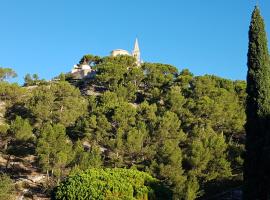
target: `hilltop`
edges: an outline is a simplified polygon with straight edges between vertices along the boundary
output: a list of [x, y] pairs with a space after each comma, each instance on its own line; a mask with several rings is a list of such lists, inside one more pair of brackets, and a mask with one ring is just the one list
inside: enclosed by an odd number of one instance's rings
[[[103, 57], [86, 55], [81, 59], [90, 66], [96, 73], [92, 76], [88, 76], [78, 79], [71, 74], [61, 74], [52, 81], [39, 80], [38, 76], [27, 78], [23, 87], [2, 81], [0, 85], [1, 110], [1, 132], [2, 160], [1, 171], [9, 174], [12, 180], [18, 185], [19, 181], [23, 181], [21, 188], [16, 191], [28, 191], [46, 194], [48, 198], [58, 185], [70, 174], [90, 168], [131, 168], [146, 172], [158, 180], [166, 190], [154, 190], [157, 200], [159, 195], [166, 195], [166, 199], [181, 198], [191, 199], [208, 197], [217, 194], [221, 191], [241, 186], [243, 160], [241, 156], [244, 148], [245, 132], [243, 127], [245, 120], [244, 104], [246, 96], [245, 89], [247, 84], [243, 81], [233, 81], [212, 75], [194, 76], [187, 68], [179, 72], [176, 67], [168, 64], [154, 63], [143, 63], [138, 66], [134, 57], [125, 55]], [[35, 184], [28, 180], [32, 177], [39, 179]], [[21, 172], [17, 170], [16, 165], [25, 170]]]

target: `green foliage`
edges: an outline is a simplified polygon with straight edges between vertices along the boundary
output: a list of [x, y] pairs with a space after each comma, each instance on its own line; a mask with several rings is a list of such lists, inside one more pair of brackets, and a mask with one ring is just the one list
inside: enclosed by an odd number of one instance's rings
[[9, 125], [7, 124], [1, 124], [0, 127], [0, 137], [2, 137], [6, 136], [9, 129]]
[[66, 79], [66, 75], [64, 73], [60, 73], [59, 77], [58, 75], [59, 81], [65, 81]]
[[270, 110], [270, 103], [269, 105], [270, 98], [269, 81], [270, 83], [269, 76], [270, 71], [269, 62], [269, 55], [267, 41], [267, 36], [265, 30], [263, 18], [261, 17], [260, 12], [258, 7], [256, 7], [253, 12], [249, 31], [249, 38], [248, 61], [248, 67], [247, 86], [247, 90], [248, 96], [247, 100], [249, 105], [247, 106], [248, 112], [251, 108], [255, 109], [257, 108], [256, 112], [252, 115], [256, 115], [259, 117], [263, 117], [269, 114]]
[[75, 120], [86, 112], [87, 104], [86, 100], [81, 96], [80, 91], [66, 82], [60, 82], [49, 85], [51, 86], [42, 86], [35, 88], [32, 92], [32, 96], [27, 103], [27, 107], [32, 113], [38, 123], [44, 123], [48, 122], [53, 123], [60, 123], [66, 126], [70, 125], [75, 122]]
[[0, 81], [3, 81], [10, 78], [14, 78], [18, 76], [17, 75], [15, 71], [13, 69], [9, 68], [4, 68], [0, 67]]
[[38, 74], [33, 74], [32, 77], [29, 73], [25, 75], [24, 80], [24, 86], [29, 86], [38, 85], [42, 83], [45, 83], [45, 80], [39, 80], [39, 78]]
[[183, 195], [184, 191], [184, 186], [186, 179], [184, 172], [182, 168], [182, 151], [179, 147], [180, 142], [185, 141], [185, 136], [180, 127], [180, 122], [176, 114], [171, 112], [167, 111], [158, 122], [157, 129], [155, 132], [156, 148], [157, 153], [154, 161], [152, 165], [153, 168], [159, 178], [166, 181], [168, 185], [172, 187], [174, 191], [174, 196], [179, 196]]
[[98, 56], [96, 56], [89, 54], [85, 55], [81, 58], [81, 59], [79, 63], [80, 64], [89, 64], [91, 66], [97, 64], [101, 61], [101, 58]]
[[211, 128], [207, 127], [206, 129], [199, 130], [196, 132], [196, 136], [192, 139], [190, 147], [190, 151], [188, 161], [191, 168], [189, 173], [196, 177], [200, 178], [204, 181], [209, 181], [213, 179], [220, 179], [228, 177], [231, 175], [230, 163], [226, 160], [226, 153], [227, 145], [225, 142], [223, 135], [215, 133]]
[[39, 162], [42, 167], [44, 171], [51, 171], [52, 174], [57, 176], [57, 177], [61, 176], [62, 171], [65, 167], [71, 160], [70, 156], [72, 148], [72, 146], [71, 142], [68, 138], [65, 133], [65, 128], [64, 126], [60, 124], [56, 124], [52, 126], [49, 124], [45, 124], [43, 128], [41, 130], [40, 137], [38, 138], [36, 151], [39, 158]]
[[14, 198], [14, 185], [12, 181], [9, 177], [10, 176], [8, 176], [4, 174], [0, 174], [0, 200], [5, 200], [10, 199], [10, 200]]
[[105, 86], [111, 90], [111, 91], [115, 91], [118, 86], [124, 84], [124, 77], [128, 70], [126, 66], [125, 65], [110, 63], [102, 63], [97, 66], [98, 68], [97, 79], [100, 83], [100, 84]]
[[165, 64], [153, 63], [144, 63], [142, 67], [144, 69], [146, 76], [146, 77], [144, 80], [145, 85], [147, 88], [160, 87], [165, 86], [170, 83], [173, 79], [177, 72], [177, 69], [173, 66]]
[[[105, 167], [110, 168], [131, 168], [147, 172], [157, 179], [163, 183], [164, 187], [158, 184], [154, 188], [147, 186], [152, 192], [148, 199], [186, 199], [191, 200], [201, 197], [204, 192], [212, 192], [210, 186], [220, 187], [222, 182], [228, 182], [235, 177], [241, 177], [243, 160], [242, 156], [244, 149], [244, 134], [246, 90], [246, 83], [242, 81], [233, 81], [209, 75], [201, 76], [195, 76], [185, 68], [179, 73], [174, 66], [157, 63], [147, 63], [137, 66], [134, 58], [130, 56], [102, 57], [90, 55], [84, 55], [79, 64], [88, 64], [96, 70], [96, 76], [86, 78], [77, 83], [70, 74], [62, 74], [52, 81], [41, 84], [38, 78], [30, 75], [31, 81], [39, 81], [35, 86], [22, 88], [17, 85], [4, 82], [0, 82], [0, 99], [4, 101], [2, 111], [6, 113], [2, 120], [4, 125], [0, 131], [3, 144], [17, 134], [18, 139], [26, 139], [33, 130], [37, 138], [36, 152], [39, 158], [39, 166], [52, 177], [63, 178], [69, 173], [73, 174], [77, 171], [84, 170], [91, 168], [94, 176], [99, 172], [112, 174], [109, 169], [104, 171], [95, 168]], [[100, 184], [99, 189], [94, 185], [92, 189], [81, 185], [83, 192], [91, 191], [95, 195], [102, 194], [107, 195], [107, 199], [122, 199], [122, 193], [111, 193], [115, 190], [124, 191], [123, 195], [129, 195], [133, 187], [122, 183], [133, 183], [126, 174], [135, 172], [124, 172], [114, 177], [121, 177], [121, 181], [110, 181], [106, 184], [99, 179], [95, 182], [86, 182], [90, 184]], [[66, 183], [70, 180], [80, 181], [82, 177], [93, 177], [82, 173], [75, 175], [68, 179]], [[69, 185], [70, 193], [61, 189], [61, 195], [74, 195], [77, 188]], [[147, 196], [138, 197], [136, 192], [125, 199], [146, 199]], [[101, 188], [112, 191], [107, 193], [102, 193]], [[170, 196], [162, 196], [163, 192], [170, 193]], [[158, 192], [160, 195], [155, 196], [151, 195]], [[66, 188], [63, 183], [60, 188]], [[143, 183], [140, 187], [144, 188]]]
[[134, 58], [129, 56], [117, 56], [115, 57], [107, 57], [103, 58], [101, 62], [96, 66], [97, 72], [96, 80], [98, 84], [114, 92], [119, 96], [130, 101], [135, 101], [135, 94], [143, 79], [143, 72], [142, 68], [136, 67], [136, 62]]
[[81, 141], [77, 141], [75, 145], [74, 146], [73, 153], [74, 151], [74, 158], [71, 164], [71, 166], [75, 166], [76, 168], [81, 170], [85, 170], [91, 167], [96, 168], [101, 166], [102, 164], [101, 153], [98, 146], [93, 144], [90, 148], [92, 148], [86, 152], [83, 145]]
[[26, 100], [27, 95], [27, 91], [26, 89], [19, 86], [18, 84], [14, 83], [11, 84], [6, 82], [0, 82], [0, 100], [9, 103], [14, 104], [20, 102], [25, 102]]
[[[82, 139], [98, 145], [105, 151], [101, 154], [105, 157], [103, 165], [111, 167], [127, 167], [137, 168], [148, 172], [164, 182], [170, 189], [175, 199], [194, 199], [203, 194], [204, 185], [209, 182], [228, 180], [232, 178], [232, 168], [242, 168], [241, 155], [243, 151], [241, 138], [244, 131], [243, 126], [245, 119], [244, 105], [245, 99], [245, 83], [240, 81], [232, 81], [214, 76], [207, 76], [194, 77], [188, 70], [184, 70], [178, 75], [176, 70], [173, 66], [153, 63], [146, 63], [139, 67], [131, 67], [125, 61], [124, 57], [111, 58], [107, 57], [95, 66], [98, 71], [96, 77], [90, 82], [104, 88], [106, 92], [102, 92], [97, 96], [88, 98], [89, 103], [88, 114], [78, 119], [73, 127], [69, 129], [69, 135], [75, 139]], [[135, 85], [133, 89], [128, 88], [131, 82]], [[236, 171], [241, 174], [241, 169]]]
[[56, 190], [55, 199], [59, 200], [66, 199], [70, 200], [75, 199], [79, 200], [82, 199], [101, 199], [110, 199], [114, 200], [119, 199], [128, 199], [132, 200], [138, 199], [142, 200], [153, 199], [160, 199], [156, 195], [157, 191], [154, 189], [160, 184], [158, 180], [152, 177], [146, 173], [135, 170], [129, 169], [118, 169], [116, 168], [112, 169], [106, 168], [108, 169], [90, 169], [86, 171], [78, 173], [67, 178], [68, 179], [59, 185]]
[[32, 84], [33, 81], [31, 76], [28, 72], [28, 74], [26, 74], [24, 78], [24, 83], [25, 81], [24, 85], [28, 85], [27, 86]]
[[198, 181], [196, 177], [194, 176], [190, 176], [186, 184], [186, 192], [183, 199], [188, 200], [193, 200], [202, 195], [202, 192], [198, 189], [200, 189], [200, 186]]
[[28, 141], [32, 139], [34, 139], [35, 136], [33, 135], [32, 128], [27, 119], [22, 119], [19, 115], [18, 117], [17, 115], [15, 120], [11, 122], [10, 128], [10, 132], [14, 135], [16, 140], [23, 141]]
[[244, 194], [245, 199], [270, 199], [270, 194], [269, 190], [270, 184], [270, 177], [269, 168], [270, 164], [269, 160], [270, 150], [270, 142], [269, 125], [270, 103], [270, 64], [267, 40], [267, 35], [265, 31], [264, 22], [257, 5], [253, 11], [249, 31], [248, 61], [247, 63], [248, 67], [247, 80], [247, 93], [246, 112], [247, 116], [246, 129], [246, 152], [244, 176], [245, 180], [245, 190]]
[[146, 96], [155, 101], [159, 100], [162, 96], [162, 94], [163, 90], [170, 86], [175, 77], [177, 73], [177, 69], [173, 66], [164, 64], [154, 63], [144, 63], [142, 66], [143, 71], [144, 69], [145, 77], [143, 81], [143, 82], [145, 93]]
[[118, 64], [121, 65], [128, 67], [126, 68], [136, 67], [136, 59], [134, 57], [126, 55], [120, 55], [118, 56], [112, 56], [104, 57], [101, 59], [101, 63], [110, 63], [118, 65]]
[[191, 96], [192, 100], [188, 102], [188, 106], [191, 111], [197, 119], [194, 119], [197, 125], [208, 124], [216, 131], [230, 136], [234, 133], [243, 133], [243, 124], [245, 120], [245, 115], [243, 105], [241, 107], [242, 102], [240, 102], [239, 98], [234, 90], [234, 83], [222, 79], [212, 76], [204, 76], [202, 77], [197, 77], [191, 82], [192, 92]]

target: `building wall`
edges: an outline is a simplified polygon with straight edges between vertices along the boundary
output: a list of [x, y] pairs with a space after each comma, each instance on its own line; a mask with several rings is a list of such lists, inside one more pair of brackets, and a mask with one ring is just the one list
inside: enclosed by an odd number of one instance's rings
[[113, 50], [111, 53], [111, 56], [125, 55], [129, 55], [131, 54], [127, 51], [122, 49], [115, 49], [117, 50]]

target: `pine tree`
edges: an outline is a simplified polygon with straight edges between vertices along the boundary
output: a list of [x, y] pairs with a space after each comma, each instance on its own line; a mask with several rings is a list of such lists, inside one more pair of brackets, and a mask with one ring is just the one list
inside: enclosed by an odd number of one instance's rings
[[246, 153], [244, 174], [245, 184], [245, 191], [244, 195], [245, 199], [253, 200], [258, 199], [262, 200], [270, 198], [270, 193], [269, 189], [270, 185], [269, 168], [270, 152], [269, 148], [270, 144], [270, 80], [270, 71], [269, 56], [267, 42], [267, 38], [264, 25], [264, 21], [257, 6], [256, 6], [252, 14], [252, 17], [250, 25], [249, 34], [248, 62], [247, 63], [248, 67], [247, 82], [247, 99], [246, 112], [247, 116], [246, 129]]
[[39, 158], [39, 163], [42, 167], [43, 170], [47, 172], [47, 175], [49, 175], [49, 172], [57, 177], [60, 177], [63, 173], [63, 171], [66, 165], [70, 162], [72, 158], [70, 158], [72, 147], [70, 140], [68, 138], [65, 133], [65, 128], [63, 125], [59, 124], [54, 124], [53, 126], [48, 123], [46, 124], [45, 124], [38, 139], [37, 144], [36, 151]]
[[21, 141], [28, 141], [35, 138], [34, 134], [33, 136], [32, 128], [28, 120], [29, 119], [24, 119], [17, 115], [15, 120], [11, 122], [10, 131], [12, 134], [13, 135], [15, 136], [16, 140]]

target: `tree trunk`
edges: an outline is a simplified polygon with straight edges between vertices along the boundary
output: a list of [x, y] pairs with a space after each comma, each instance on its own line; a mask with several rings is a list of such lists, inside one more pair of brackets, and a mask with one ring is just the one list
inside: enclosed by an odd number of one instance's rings
[[7, 171], [10, 161], [11, 155], [9, 155], [6, 163], [5, 170]]

